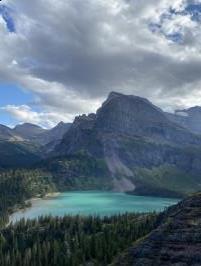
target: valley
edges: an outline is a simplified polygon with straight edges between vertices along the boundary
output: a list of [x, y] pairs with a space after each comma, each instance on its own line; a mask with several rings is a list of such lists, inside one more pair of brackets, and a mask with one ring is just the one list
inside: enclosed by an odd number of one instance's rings
[[[201, 135], [195, 127], [191, 130], [189, 121], [193, 114], [188, 118], [188, 122], [181, 124], [179, 119], [167, 114], [144, 98], [112, 92], [95, 114], [77, 116], [72, 124], [59, 123], [55, 128], [47, 130], [31, 124], [23, 124], [11, 129], [0, 126], [0, 257], [0, 261], [6, 266], [14, 261], [14, 265], [26, 266], [33, 265], [55, 265], [55, 261], [62, 265], [76, 266], [81, 265], [103, 266], [115, 263], [114, 265], [131, 265], [138, 253], [138, 242], [142, 248], [150, 233], [154, 235], [153, 244], [150, 245], [150, 253], [155, 247], [155, 234], [153, 229], [158, 230], [168, 221], [171, 216], [172, 205], [180, 206], [182, 213], [186, 200], [176, 205], [178, 201], [201, 190]], [[128, 252], [118, 256], [135, 242], [136, 250], [132, 248], [133, 253]], [[48, 193], [57, 196], [47, 198]], [[190, 198], [193, 202], [199, 195]], [[45, 257], [40, 254], [46, 250]], [[138, 258], [146, 264], [144, 258]], [[87, 242], [88, 249], [83, 248]], [[76, 229], [72, 224], [76, 222]]]
[[126, 0], [19, 0], [0, 0], [0, 266], [201, 266], [201, 0], [152, 0], [148, 1]]

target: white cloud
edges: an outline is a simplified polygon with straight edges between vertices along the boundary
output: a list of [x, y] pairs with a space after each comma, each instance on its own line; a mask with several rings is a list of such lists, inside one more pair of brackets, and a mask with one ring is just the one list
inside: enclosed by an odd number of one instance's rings
[[72, 117], [67, 117], [58, 113], [53, 113], [37, 112], [33, 111], [29, 106], [25, 105], [18, 106], [12, 105], [8, 105], [4, 107], [1, 107], [0, 109], [1, 111], [5, 111], [12, 115], [15, 118], [21, 123], [27, 122], [30, 123], [37, 124], [45, 128], [53, 127], [55, 124], [60, 122], [61, 121], [72, 119]]
[[[43, 1], [39, 0], [32, 2], [25, 0], [18, 1], [6, 0], [5, 3], [13, 10], [12, 15], [15, 22], [16, 33], [7, 32], [5, 23], [0, 16], [0, 82], [11, 81], [36, 95], [32, 106], [35, 111], [37, 106], [43, 111], [37, 114], [34, 110], [15, 106], [15, 115], [17, 109], [23, 109], [24, 114], [32, 112], [32, 122], [44, 123], [47, 118], [49, 126], [62, 118], [67, 121], [77, 114], [95, 111], [102, 101], [111, 90], [116, 90], [124, 93], [135, 94], [148, 98], [163, 108], [170, 109], [197, 104], [201, 105], [201, 101], [198, 97], [201, 85], [201, 34], [199, 22], [192, 20], [190, 14], [183, 15], [182, 12], [188, 4], [188, 0], [177, 0], [173, 1], [163, 0], [143, 0], [139, 1], [133, 0], [61, 0], [57, 1], [47, 0]], [[165, 36], [180, 32], [184, 40], [179, 44], [172, 41]], [[152, 32], [149, 27], [149, 23], [159, 23], [161, 27], [160, 32]], [[176, 13], [165, 17], [161, 23], [161, 17], [170, 12], [171, 7]], [[30, 117], [25, 115], [24, 121]], [[6, 110], [11, 113], [10, 109]]]

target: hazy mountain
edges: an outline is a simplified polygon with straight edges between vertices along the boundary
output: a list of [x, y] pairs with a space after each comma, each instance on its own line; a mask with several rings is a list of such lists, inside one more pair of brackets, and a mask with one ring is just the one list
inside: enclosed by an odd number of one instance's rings
[[43, 152], [45, 155], [53, 151], [56, 145], [57, 145], [61, 142], [64, 135], [65, 134], [66, 134], [69, 129], [71, 125], [71, 123], [68, 123], [60, 122], [58, 125], [42, 134], [39, 136], [38, 137], [38, 143], [42, 145], [43, 145]]
[[17, 134], [23, 138], [24, 140], [37, 141], [38, 136], [39, 136], [47, 131], [46, 130], [37, 125], [32, 124], [28, 123], [24, 123], [24, 124], [17, 125], [13, 130], [13, 132]]
[[46, 144], [51, 143], [55, 141], [61, 141], [64, 135], [69, 129], [71, 125], [71, 123], [67, 123], [61, 122], [53, 128], [49, 130], [47, 130], [42, 134], [40, 135], [42, 144]]
[[25, 167], [30, 165], [38, 161], [48, 152], [52, 151], [56, 144], [60, 142], [64, 133], [66, 133], [70, 125], [62, 122], [55, 127], [49, 130], [44, 129], [39, 126], [32, 124], [28, 123], [17, 125], [14, 129], [1, 125], [0, 126], [0, 168], [9, 167]]
[[151, 265], [158, 266], [164, 265], [168, 266], [177, 265], [201, 265], [201, 254], [200, 250], [201, 244], [200, 240], [201, 238], [201, 214], [200, 210], [201, 202], [201, 194], [197, 194], [186, 199], [175, 206], [169, 208], [159, 217], [158, 221], [159, 225], [157, 229], [153, 231], [146, 237], [137, 242], [134, 246], [129, 249], [112, 264], [113, 266], [126, 265], [141, 266], [139, 265], [147, 266]]
[[23, 139], [18, 135], [14, 133], [12, 129], [6, 126], [2, 125], [0, 125], [0, 140], [13, 141], [19, 140]]
[[192, 132], [196, 134], [201, 134], [201, 108], [200, 106], [196, 106], [188, 109], [180, 110], [176, 110], [174, 114], [167, 113], [167, 117], [172, 121], [188, 129]]
[[24, 125], [19, 125], [12, 129], [6, 126], [0, 125], [0, 168], [26, 167], [31, 165], [37, 162], [42, 158], [40, 150], [38, 146], [27, 140], [28, 136], [34, 138], [37, 134], [43, 130], [39, 127], [34, 125], [28, 124], [22, 124]]
[[2, 125], [0, 125], [0, 138], [1, 140], [22, 141], [28, 141], [35, 144], [42, 145], [46, 145], [50, 143], [53, 145], [53, 142], [57, 143], [62, 140], [63, 135], [67, 132], [70, 127], [71, 123], [66, 123], [60, 122], [59, 124], [52, 128], [47, 130], [37, 125], [35, 125], [30, 123], [26, 123], [18, 125], [13, 129], [10, 128]]
[[71, 154], [75, 154], [83, 151], [96, 158], [100, 158], [104, 160], [109, 168], [114, 185], [114, 189], [120, 185], [122, 186], [122, 178], [125, 186], [125, 190], [135, 190], [135, 193], [149, 194], [150, 193], [168, 194], [176, 192], [187, 193], [195, 190], [199, 188], [201, 179], [200, 175], [201, 169], [201, 138], [188, 130], [167, 118], [166, 114], [162, 110], [155, 106], [146, 99], [130, 95], [129, 96], [113, 92], [103, 104], [96, 114], [84, 115], [77, 117], [69, 130], [65, 135], [60, 144], [56, 146], [53, 156], [65, 156]]

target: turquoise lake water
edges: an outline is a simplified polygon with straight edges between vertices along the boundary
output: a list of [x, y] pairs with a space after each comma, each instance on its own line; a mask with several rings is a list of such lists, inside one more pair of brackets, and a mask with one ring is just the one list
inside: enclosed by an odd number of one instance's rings
[[19, 211], [15, 213], [10, 217], [10, 221], [15, 222], [23, 218], [28, 219], [32, 219], [42, 215], [63, 216], [67, 214], [72, 215], [91, 215], [110, 216], [116, 214], [128, 212], [145, 212], [160, 211], [171, 205], [178, 203], [178, 199], [165, 198], [153, 197], [137, 196], [129, 195], [124, 193], [108, 192], [90, 191], [85, 192], [70, 192], [62, 193], [57, 196], [52, 198], [42, 199], [37, 199], [32, 201], [32, 207], [27, 209], [24, 211]]

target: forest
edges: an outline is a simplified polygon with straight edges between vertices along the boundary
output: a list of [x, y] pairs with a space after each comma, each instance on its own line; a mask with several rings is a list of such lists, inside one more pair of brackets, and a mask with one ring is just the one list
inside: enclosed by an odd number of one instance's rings
[[0, 265], [9, 266], [58, 266], [99, 265], [103, 266], [111, 263], [115, 256], [131, 245], [135, 241], [142, 238], [156, 227], [157, 214], [126, 214], [103, 218], [97, 217], [68, 216], [62, 217], [40, 217], [34, 220], [22, 220], [18, 223], [12, 224], [0, 231]]
[[43, 196], [47, 193], [56, 190], [55, 185], [53, 184], [49, 175], [39, 170], [18, 169], [16, 170], [9, 170], [0, 172], [0, 228], [4, 226], [8, 222], [9, 214], [16, 209], [23, 208], [27, 205], [26, 200], [27, 200], [35, 196]]

